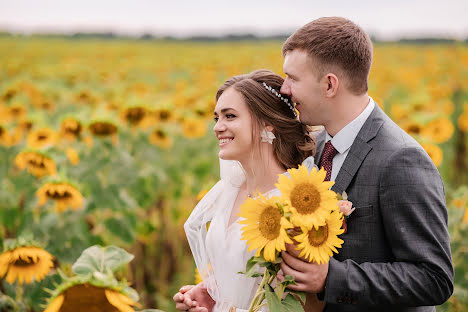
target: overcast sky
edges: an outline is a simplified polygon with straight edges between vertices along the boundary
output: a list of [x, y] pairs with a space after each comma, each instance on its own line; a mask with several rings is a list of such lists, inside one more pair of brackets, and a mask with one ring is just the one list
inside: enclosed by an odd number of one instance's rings
[[176, 36], [180, 37], [203, 34], [210, 35], [220, 35], [228, 33], [253, 33], [259, 35], [268, 35], [282, 33], [289, 33], [306, 23], [321, 16], [341, 16], [351, 19], [372, 35], [385, 39], [422, 36], [439, 36], [463, 39], [468, 38], [468, 0], [396, 0], [390, 1], [368, 0], [334, 0], [330, 1], [300, 0], [232, 0], [228, 1], [216, 0], [89, 0], [0, 0], [0, 30], [28, 33], [43, 32], [115, 32], [123, 34], [138, 35], [145, 33]]

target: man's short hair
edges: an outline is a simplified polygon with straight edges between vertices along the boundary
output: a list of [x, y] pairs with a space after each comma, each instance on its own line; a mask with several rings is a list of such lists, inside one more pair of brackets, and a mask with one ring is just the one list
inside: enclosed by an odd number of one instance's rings
[[368, 91], [368, 77], [372, 62], [372, 43], [369, 37], [362, 28], [351, 21], [340, 17], [324, 17], [315, 20], [303, 26], [290, 36], [283, 45], [283, 57], [288, 52], [298, 49], [307, 52], [312, 59], [318, 61], [319, 64], [315, 64], [320, 75], [319, 79], [329, 72], [338, 71], [334, 74], [343, 74], [345, 77], [345, 85], [349, 91], [355, 94], [360, 95]]

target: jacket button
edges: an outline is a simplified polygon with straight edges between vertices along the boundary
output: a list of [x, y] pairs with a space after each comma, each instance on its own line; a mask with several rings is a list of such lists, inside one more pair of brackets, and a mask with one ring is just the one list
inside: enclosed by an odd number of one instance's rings
[[341, 303], [339, 304], [343, 303], [343, 298], [344, 297], [341, 296], [337, 297], [337, 303]]

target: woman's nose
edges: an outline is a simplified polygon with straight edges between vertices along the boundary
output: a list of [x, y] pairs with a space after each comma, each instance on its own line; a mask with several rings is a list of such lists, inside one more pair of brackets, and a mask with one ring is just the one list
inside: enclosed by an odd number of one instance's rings
[[225, 126], [221, 119], [218, 119], [218, 121], [216, 121], [215, 126], [214, 124], [213, 131], [216, 133], [221, 132], [225, 130]]

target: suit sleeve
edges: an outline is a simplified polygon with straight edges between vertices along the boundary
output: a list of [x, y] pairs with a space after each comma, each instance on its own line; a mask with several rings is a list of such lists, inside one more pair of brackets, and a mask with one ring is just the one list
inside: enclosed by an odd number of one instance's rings
[[341, 262], [331, 258], [325, 291], [323, 295], [326, 302], [343, 304], [376, 305], [426, 306], [443, 304], [453, 292], [453, 269], [451, 261], [450, 242], [447, 225], [447, 211], [445, 204], [444, 187], [438, 171], [428, 156], [420, 146], [414, 146], [398, 150], [390, 156], [381, 172], [379, 190], [379, 210], [383, 227], [394, 257], [393, 261], [385, 263], [373, 263], [367, 262], [359, 264], [350, 259]]

